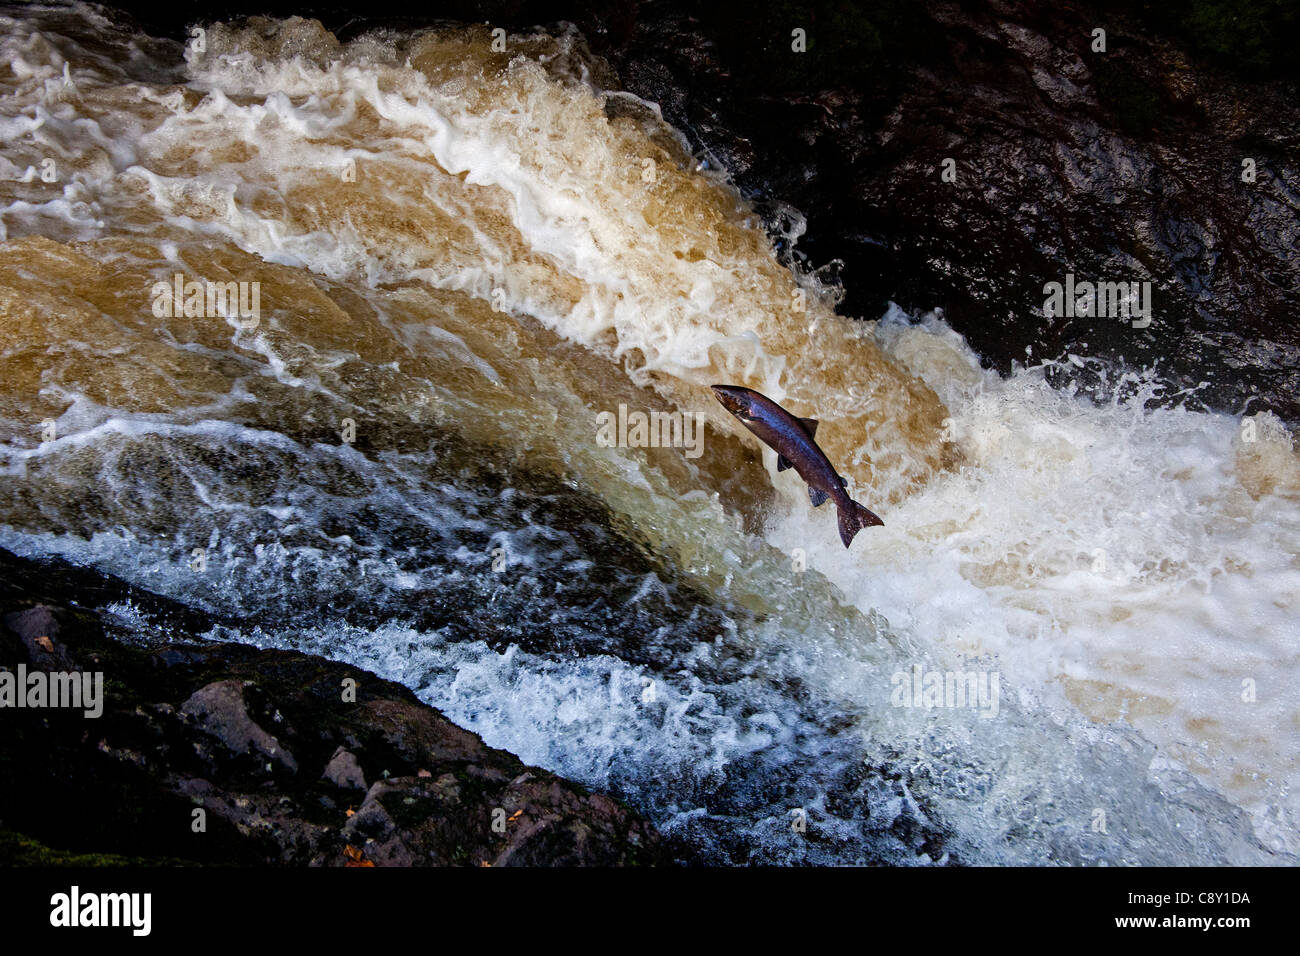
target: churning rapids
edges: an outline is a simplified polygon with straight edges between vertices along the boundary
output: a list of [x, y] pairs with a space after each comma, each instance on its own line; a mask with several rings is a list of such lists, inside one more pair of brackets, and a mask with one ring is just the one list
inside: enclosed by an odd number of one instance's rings
[[[402, 682], [493, 746], [622, 798], [649, 815], [690, 861], [796, 863], [1294, 864], [1300, 851], [1300, 465], [1281, 421], [1194, 412], [1147, 402], [1161, 386], [1137, 376], [1127, 399], [1101, 402], [1050, 387], [1040, 365], [997, 378], [937, 316], [837, 317], [835, 288], [777, 258], [769, 231], [718, 171], [697, 160], [651, 105], [626, 95], [573, 31], [510, 36], [502, 54], [486, 26], [369, 34], [345, 43], [301, 19], [207, 26], [201, 49], [134, 33], [90, 5], [0, 10], [0, 241], [0, 546], [93, 566], [219, 616], [212, 638], [321, 652]], [[831, 507], [813, 511], [794, 472], [778, 473], [708, 392], [713, 381], [748, 385], [823, 423], [817, 437], [856, 497], [885, 518], [844, 551]], [[598, 443], [597, 415], [620, 407], [705, 415], [703, 455]], [[155, 293], [179, 274], [185, 282], [257, 283], [259, 314], [168, 315]], [[992, 676], [999, 694], [983, 706], [927, 707], [909, 699], [914, 668]], [[114, 607], [120, 619], [151, 626], [134, 607]]]

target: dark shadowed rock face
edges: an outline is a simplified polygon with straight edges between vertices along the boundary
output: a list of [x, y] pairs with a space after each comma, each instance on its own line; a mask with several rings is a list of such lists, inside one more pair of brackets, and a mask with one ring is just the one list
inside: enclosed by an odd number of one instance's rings
[[[103, 715], [94, 719], [72, 709], [0, 709], [0, 862], [182, 862], [257, 865], [623, 865], [662, 862], [661, 840], [653, 828], [627, 807], [493, 749], [415, 698], [411, 691], [355, 668], [294, 652], [188, 641], [183, 632], [149, 646], [132, 646], [107, 636], [101, 614], [70, 603], [80, 580], [98, 579], [99, 598], [114, 584], [90, 572], [26, 562], [0, 550], [0, 668], [104, 672]], [[162, 599], [135, 591], [130, 598], [160, 616], [192, 616]], [[206, 832], [194, 832], [197, 810], [205, 818]], [[355, 681], [355, 700], [346, 699], [345, 681]]]
[[[699, 149], [718, 158], [751, 198], [791, 203], [809, 219], [798, 249], [815, 265], [842, 259], [846, 313], [875, 318], [890, 298], [917, 310], [942, 306], [950, 321], [995, 368], [1074, 352], [1118, 360], [1125, 367], [1156, 365], [1176, 388], [1202, 387], [1195, 398], [1221, 410], [1272, 408], [1295, 422], [1300, 409], [1300, 93], [1266, 10], [1238, 37], [1219, 25], [1209, 3], [1185, 2], [1138, 18], [1119, 3], [939, 2], [863, 6], [857, 25], [807, 12], [798, 4], [761, 4], [747, 17], [728, 3], [689, 16], [671, 4], [641, 4], [635, 29], [596, 43], [631, 91], [662, 104], [666, 118], [687, 130]], [[1044, 286], [1069, 274], [1081, 280], [1152, 282], [1153, 317], [1146, 330], [1114, 318], [1046, 318]], [[810, 44], [805, 67], [787, 50], [791, 26], [807, 26]], [[876, 59], [855, 40], [871, 32], [882, 38]], [[956, 183], [940, 181], [944, 159], [955, 159]], [[1106, 52], [1093, 51], [1095, 28], [1106, 30]], [[1254, 182], [1242, 181], [1246, 159], [1253, 160]]]

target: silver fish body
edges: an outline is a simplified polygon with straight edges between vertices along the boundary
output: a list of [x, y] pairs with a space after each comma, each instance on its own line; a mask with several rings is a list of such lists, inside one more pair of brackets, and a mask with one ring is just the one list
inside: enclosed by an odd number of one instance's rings
[[722, 406], [778, 454], [778, 471], [793, 467], [808, 486], [810, 499], [816, 508], [831, 499], [837, 507], [840, 537], [847, 549], [859, 530], [865, 527], [883, 525], [883, 521], [872, 512], [850, 498], [844, 486], [844, 481], [815, 440], [816, 420], [798, 418], [769, 398], [756, 391], [740, 386], [714, 385], [712, 389]]

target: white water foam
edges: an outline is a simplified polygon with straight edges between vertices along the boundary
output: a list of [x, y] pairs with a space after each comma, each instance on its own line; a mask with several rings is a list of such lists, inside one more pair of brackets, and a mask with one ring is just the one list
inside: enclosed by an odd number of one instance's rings
[[[916, 324], [893, 312], [873, 330], [886, 352], [940, 393], [967, 463], [881, 511], [887, 523], [842, 550], [828, 509], [813, 511], [793, 474], [773, 475], [785, 501], [759, 542], [746, 542], [716, 500], [671, 500], [635, 456], [613, 449], [604, 460], [640, 484], [651, 514], [695, 518], [714, 547], [698, 564], [730, 568], [718, 602], [762, 594], [776, 609], [757, 622], [726, 612], [761, 664], [729, 664], [706, 681], [710, 644], [697, 638], [672, 666], [632, 664], [610, 653], [567, 659], [392, 624], [227, 628], [220, 636], [323, 651], [404, 681], [495, 745], [590, 783], [645, 795], [668, 828], [723, 822], [776, 860], [797, 861], [814, 852], [785, 838], [784, 806], [749, 794], [734, 807], [705, 807], [728, 776], [776, 791], [797, 779], [792, 799], [818, 810], [837, 859], [856, 861], [868, 828], [900, 819], [942, 818], [963, 858], [994, 862], [1230, 862], [1294, 860], [1298, 839], [1297, 566], [1300, 524], [1293, 484], [1260, 482], [1260, 469], [1286, 477], [1296, 461], [1284, 430], [1262, 418], [1253, 444], [1230, 416], [1144, 408], [1141, 399], [1104, 406], [1048, 386], [1040, 368], [994, 377], [937, 317]], [[6, 233], [82, 240], [134, 229], [163, 242], [229, 242], [264, 258], [369, 289], [412, 281], [493, 296], [576, 341], [618, 357], [640, 352], [646, 369], [694, 382], [714, 358], [782, 399], [809, 338], [780, 352], [769, 329], [745, 325], [745, 297], [775, 294], [749, 285], [753, 258], [697, 258], [689, 221], [673, 243], [653, 235], [619, 187], [643, 157], [620, 154], [595, 93], [525, 61], [486, 105], [462, 85], [433, 83], [373, 39], [333, 54], [308, 42], [306, 57], [255, 56], [216, 32], [209, 56], [189, 59], [189, 90], [166, 90], [75, 65], [64, 89], [65, 58], [42, 40], [11, 31], [5, 48], [23, 82], [3, 131], [17, 182], [52, 148], [77, 171], [47, 202], [16, 200], [2, 210]], [[214, 585], [188, 572], [185, 517], [169, 515], [170, 543], [132, 529], [159, 520], [145, 505], [118, 530], [76, 535], [5, 527], [0, 543], [26, 554], [58, 553], [209, 608], [264, 611], [250, 582], [276, 581], [284, 604], [346, 589], [352, 552], [323, 523], [338, 501], [303, 484], [265, 508], [217, 468], [195, 493], [229, 526], [207, 543], [230, 564]], [[179, 426], [160, 416], [122, 416], [81, 402], [59, 422], [75, 433], [40, 448], [5, 448], [12, 467], [69, 462], [68, 479], [81, 478], [77, 449], [114, 461], [132, 443], [193, 441], [277, 457], [277, 475], [321, 475], [321, 451], [220, 421], [220, 408], [189, 410]], [[481, 193], [413, 189], [410, 204], [464, 225], [463, 248], [440, 256], [393, 224], [307, 216], [313, 172], [369, 156], [422, 182], [428, 158]], [[974, 657], [1003, 672], [1008, 699], [999, 720], [889, 709], [890, 675], [916, 661], [959, 667]], [[403, 519], [417, 481], [401, 462], [343, 462], [360, 473], [379, 510]], [[839, 815], [828, 809], [854, 787], [844, 768], [879, 752], [914, 775]], [[449, 486], [418, 500], [432, 534], [489, 522], [474, 496]], [[363, 566], [395, 593], [424, 580], [373, 540], [361, 547]], [[117, 82], [139, 101], [141, 115], [80, 116], [77, 98]], [[871, 402], [860, 382], [821, 391], [828, 423]], [[869, 333], [831, 315], [811, 282], [786, 275], [785, 286], [812, 285], [815, 316], [841, 343]], [[1262, 848], [1249, 845], [1229, 807], [1187, 784], [1181, 766], [1249, 813]], [[545, 540], [512, 537], [511, 560], [532, 570], [555, 564]], [[245, 554], [230, 525], [279, 534], [282, 521], [299, 537]], [[661, 703], [641, 713], [627, 703], [645, 678], [661, 682]], [[251, 338], [285, 388], [305, 388], [264, 341]], [[357, 149], [353, 124], [368, 110], [383, 121], [381, 136]], [[1107, 840], [1087, 830], [1098, 806], [1130, 829]], [[802, 584], [776, 571], [797, 548], [810, 563]], [[858, 441], [865, 458], [892, 441], [885, 429]], [[693, 800], [674, 804], [658, 776], [682, 784]], [[465, 575], [480, 574], [483, 555], [457, 551]], [[125, 509], [139, 490], [124, 482], [112, 504]], [[220, 153], [232, 141], [259, 145], [252, 155]], [[877, 493], [903, 485], [882, 473]], [[575, 569], [585, 555], [560, 549]]]

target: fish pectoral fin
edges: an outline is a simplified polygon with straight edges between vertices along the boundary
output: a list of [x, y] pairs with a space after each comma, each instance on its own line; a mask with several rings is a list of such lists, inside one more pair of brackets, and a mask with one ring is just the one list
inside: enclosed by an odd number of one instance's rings
[[829, 495], [825, 492], [810, 485], [808, 489], [811, 502], [814, 507], [820, 507], [829, 499]]
[[810, 438], [815, 438], [816, 433], [819, 423], [818, 421], [810, 418], [801, 418], [799, 420]]
[[847, 481], [845, 477], [839, 474], [838, 481], [842, 487], [847, 487]]
[[780, 472], [787, 470], [793, 467], [792, 463], [782, 455], [778, 455], [777, 464], [777, 470]]

